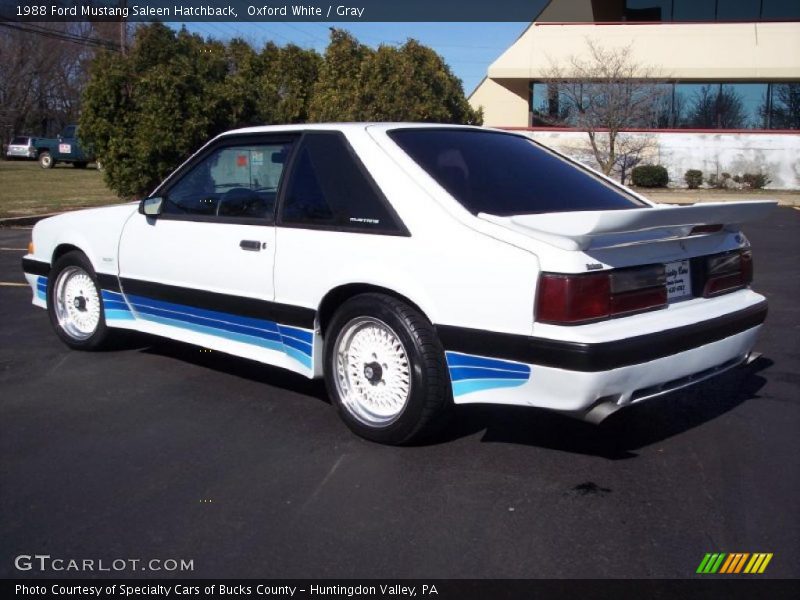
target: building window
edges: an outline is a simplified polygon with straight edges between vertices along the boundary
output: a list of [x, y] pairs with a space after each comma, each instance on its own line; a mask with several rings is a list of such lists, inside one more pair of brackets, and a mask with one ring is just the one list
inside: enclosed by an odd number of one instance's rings
[[734, 1], [717, 2], [716, 21], [757, 21], [760, 17], [761, 0], [736, 0]]
[[800, 130], [800, 83], [782, 83], [772, 85], [770, 90], [769, 117], [769, 123], [771, 128], [776, 129], [781, 129]]
[[672, 21], [695, 22], [715, 21], [716, 0], [674, 0], [673, 4]]
[[[659, 129], [714, 129], [729, 130], [752, 129], [800, 129], [800, 82], [774, 83], [760, 82], [670, 82], [654, 86], [652, 115], [639, 122], [627, 124], [628, 128]], [[532, 126], [579, 127], [576, 102], [571, 100], [576, 94], [565, 94], [556, 83], [534, 82], [532, 86], [531, 103]]]
[[800, 20], [800, 2], [794, 0], [626, 0], [622, 17], [623, 21], [642, 22], [686, 22], [741, 21]]
[[761, 18], [767, 20], [786, 20], [793, 19], [797, 20], [800, 16], [800, 2], [797, 0], [762, 0], [761, 13]]
[[672, 20], [672, 0], [627, 0], [625, 10], [626, 21], [651, 22], [655, 22], [668, 21]]

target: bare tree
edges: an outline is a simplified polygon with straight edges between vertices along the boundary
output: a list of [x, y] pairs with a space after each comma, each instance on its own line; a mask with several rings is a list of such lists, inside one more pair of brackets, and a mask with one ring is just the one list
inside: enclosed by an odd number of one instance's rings
[[552, 62], [543, 79], [549, 86], [550, 106], [557, 106], [555, 114], [551, 111], [553, 124], [568, 125], [587, 132], [590, 151], [603, 173], [609, 175], [615, 170], [621, 171], [623, 179], [630, 168], [640, 161], [645, 151], [653, 146], [653, 136], [624, 135], [626, 129], [656, 126], [662, 109], [665, 90], [657, 73], [652, 69], [634, 61], [631, 46], [615, 48], [604, 48], [587, 38], [587, 53], [582, 56], [571, 56], [567, 65], [557, 65]]
[[0, 139], [5, 142], [14, 134], [53, 135], [65, 125], [76, 121], [79, 114], [82, 89], [88, 76], [87, 67], [99, 49], [113, 48], [120, 27], [112, 22], [113, 30], [105, 23], [7, 23], [0, 30]]

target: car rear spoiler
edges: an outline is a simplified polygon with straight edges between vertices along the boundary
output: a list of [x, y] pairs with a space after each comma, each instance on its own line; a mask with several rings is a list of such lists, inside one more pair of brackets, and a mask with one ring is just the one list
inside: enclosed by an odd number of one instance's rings
[[504, 217], [479, 212], [478, 217], [566, 250], [585, 250], [591, 248], [619, 246], [669, 239], [675, 239], [689, 236], [694, 227], [705, 225], [721, 225], [728, 229], [737, 229], [740, 224], [765, 217], [778, 203], [774, 201], [740, 201], [736, 202], [711, 202], [686, 206], [658, 205], [648, 208], [596, 211], [579, 211], [510, 216]]

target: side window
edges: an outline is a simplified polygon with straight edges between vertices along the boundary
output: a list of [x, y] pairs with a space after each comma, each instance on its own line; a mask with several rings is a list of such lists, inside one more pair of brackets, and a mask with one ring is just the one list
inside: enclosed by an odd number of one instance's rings
[[62, 131], [61, 136], [63, 138], [73, 138], [75, 135], [75, 126], [68, 126]]
[[297, 153], [287, 184], [280, 221], [284, 224], [318, 226], [379, 233], [398, 233], [403, 230], [374, 183], [339, 133], [305, 133]]
[[281, 143], [228, 146], [216, 149], [181, 178], [177, 183], [170, 187], [164, 197], [163, 213], [176, 215], [198, 215], [210, 217], [272, 219], [279, 183], [291, 142]]

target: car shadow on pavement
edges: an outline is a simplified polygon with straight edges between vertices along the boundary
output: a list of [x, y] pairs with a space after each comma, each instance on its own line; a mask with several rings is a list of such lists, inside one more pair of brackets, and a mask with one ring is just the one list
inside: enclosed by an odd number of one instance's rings
[[434, 442], [442, 443], [484, 431], [481, 441], [529, 445], [568, 452], [593, 455], [615, 460], [635, 458], [638, 450], [708, 422], [732, 410], [746, 401], [758, 398], [758, 393], [767, 380], [760, 374], [775, 363], [769, 359], [760, 357], [751, 363], [690, 387], [619, 410], [597, 426], [549, 411], [523, 407], [511, 407], [484, 405], [462, 406], [457, 408], [457, 416]]
[[318, 399], [330, 405], [323, 380], [312, 380], [290, 371], [243, 358], [218, 352], [198, 352], [198, 346], [167, 339], [156, 339], [142, 335], [140, 339], [141, 344], [130, 349], [137, 348], [142, 352], [172, 358], [216, 371]]

